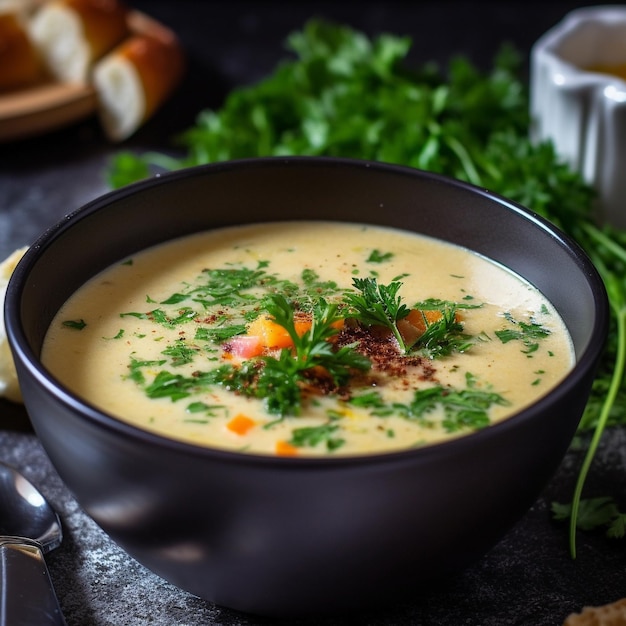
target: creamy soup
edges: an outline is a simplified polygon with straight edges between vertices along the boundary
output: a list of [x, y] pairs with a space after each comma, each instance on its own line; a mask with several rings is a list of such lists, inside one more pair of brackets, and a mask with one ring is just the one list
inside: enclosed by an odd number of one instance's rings
[[64, 385], [96, 406], [138, 427], [199, 445], [259, 453], [285, 455], [327, 455], [377, 453], [426, 445], [481, 429], [529, 405], [558, 383], [572, 367], [574, 359], [570, 337], [555, 309], [538, 290], [507, 269], [464, 248], [399, 230], [356, 224], [317, 222], [285, 222], [218, 229], [182, 238], [138, 253], [97, 275], [72, 296], [54, 318], [43, 345], [42, 361]]

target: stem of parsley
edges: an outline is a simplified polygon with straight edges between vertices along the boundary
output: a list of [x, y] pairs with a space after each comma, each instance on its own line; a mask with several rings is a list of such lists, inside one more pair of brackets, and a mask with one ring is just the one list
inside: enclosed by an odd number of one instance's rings
[[[596, 453], [623, 380], [626, 367], [626, 292], [623, 284], [617, 276], [608, 269], [597, 253], [590, 252], [596, 267], [601, 274], [605, 283], [609, 297], [609, 301], [615, 317], [616, 331], [615, 329], [617, 351], [615, 357], [615, 364], [611, 378], [609, 388], [593, 431], [592, 437], [577, 478], [572, 501], [569, 530], [570, 550], [572, 558], [576, 558], [576, 535], [578, 516], [582, 497], [582, 493], [590, 468]], [[626, 260], [626, 251], [592, 225], [584, 230], [600, 244], [617, 256]]]
[[403, 353], [407, 351], [407, 347], [396, 323], [409, 314], [409, 310], [402, 302], [398, 292], [403, 283], [396, 281], [392, 282], [387, 285], [378, 284], [376, 280], [371, 278], [353, 278], [353, 286], [359, 290], [360, 294], [346, 293], [343, 300], [355, 310], [355, 317], [361, 322], [367, 325], [380, 325], [389, 329], [393, 333]]

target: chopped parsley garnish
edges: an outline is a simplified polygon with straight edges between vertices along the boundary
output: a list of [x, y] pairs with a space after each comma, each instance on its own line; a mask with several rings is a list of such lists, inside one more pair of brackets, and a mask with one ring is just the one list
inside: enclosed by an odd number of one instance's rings
[[378, 284], [375, 278], [353, 278], [353, 285], [360, 293], [347, 293], [344, 297], [345, 302], [355, 310], [349, 314], [356, 318], [359, 322], [368, 326], [379, 325], [388, 328], [394, 335], [403, 352], [407, 352], [407, 347], [396, 323], [408, 315], [410, 311], [407, 306], [403, 304], [398, 292], [402, 285], [398, 280], [386, 285]]
[[[375, 278], [353, 278], [353, 285], [361, 294], [347, 292], [343, 299], [353, 310], [348, 314], [366, 326], [383, 326], [392, 332], [402, 352], [416, 351], [429, 358], [434, 359], [449, 355], [453, 352], [463, 352], [468, 350], [474, 342], [473, 338], [463, 332], [463, 324], [458, 321], [456, 313], [457, 305], [452, 306], [446, 301], [431, 299], [418, 304], [417, 310], [439, 311], [441, 315], [436, 320], [430, 321], [422, 314], [422, 320], [426, 331], [408, 342], [401, 332], [397, 322], [410, 316], [411, 310], [402, 301], [398, 293], [403, 284], [399, 281], [393, 281], [387, 285], [379, 284]], [[478, 308], [482, 305], [472, 304], [458, 305], [458, 308]]]
[[75, 330], [83, 330], [88, 324], [82, 319], [77, 320], [66, 320], [62, 322], [62, 326]]
[[474, 342], [473, 338], [463, 332], [463, 324], [458, 321], [456, 317], [456, 309], [447, 307], [442, 309], [440, 318], [427, 324], [425, 332], [418, 339], [413, 348], [419, 349], [420, 353], [432, 359], [435, 359], [450, 355], [453, 351], [461, 353], [470, 349]]
[[466, 388], [458, 389], [437, 385], [415, 390], [412, 400], [406, 404], [398, 403], [386, 404], [379, 392], [373, 391], [354, 396], [347, 402], [354, 406], [369, 409], [372, 416], [385, 417], [391, 415], [399, 415], [410, 421], [419, 421], [424, 427], [431, 427], [435, 424], [430, 420], [437, 410], [444, 412], [441, 423], [447, 433], [455, 433], [460, 431], [481, 429], [490, 424], [489, 411], [493, 405], [506, 406], [510, 404], [503, 396], [490, 390], [479, 389], [475, 377], [468, 373], [466, 377]]
[[175, 293], [166, 299], [160, 302], [160, 304], [168, 305], [173, 304], [177, 304], [186, 300], [189, 296], [185, 294], [179, 293]]
[[420, 301], [413, 305], [413, 308], [421, 310], [441, 310], [446, 308], [461, 309], [474, 309], [481, 308], [483, 305], [479, 303], [469, 302], [474, 299], [471, 295], [466, 295], [464, 298], [465, 302], [454, 302], [437, 298], [430, 298]]
[[374, 249], [367, 258], [365, 262], [372, 263], [382, 263], [389, 260], [394, 256], [392, 252], [382, 252], [378, 249]]
[[135, 359], [134, 356], [131, 356], [129, 368], [129, 373], [128, 378], [137, 384], [142, 385], [145, 383], [145, 376], [142, 368], [150, 368], [161, 367], [165, 362], [165, 360], [143, 360]]
[[227, 326], [210, 327], [202, 326], [196, 329], [194, 340], [201, 341], [208, 341], [220, 343], [225, 341], [235, 336], [245, 333], [247, 328], [246, 324], [235, 324]]
[[[338, 286], [336, 282], [331, 280], [329, 281], [320, 280], [319, 275], [313, 270], [305, 268], [301, 274], [301, 278], [304, 285], [304, 290], [309, 297], [315, 299], [321, 297], [329, 297], [338, 292]], [[291, 291], [291, 293], [286, 290], [281, 290], [282, 294], [296, 295], [298, 290], [296, 289]]]
[[335, 422], [331, 421], [319, 426], [295, 428], [292, 432], [292, 437], [288, 443], [297, 447], [314, 447], [323, 444], [330, 453], [345, 444], [345, 439], [335, 436], [337, 430], [339, 430], [339, 425]]
[[489, 390], [481, 390], [476, 387], [476, 381], [469, 373], [466, 377], [467, 387], [459, 390], [441, 386], [436, 386], [415, 391], [412, 402], [408, 405], [394, 404], [394, 408], [402, 415], [408, 419], [426, 420], [440, 406], [443, 410], [444, 416], [442, 424], [447, 432], [453, 433], [468, 429], [475, 430], [488, 426], [490, 422], [488, 411], [494, 405], [505, 406], [509, 404], [507, 400], [499, 394]]
[[[181, 336], [160, 351], [169, 361], [170, 367], [177, 368], [192, 362], [199, 354], [219, 350], [247, 332], [248, 324], [237, 319], [237, 315], [252, 320], [264, 315], [289, 335], [290, 347], [233, 362], [227, 362], [209, 371], [197, 370], [191, 377], [161, 368], [166, 361], [143, 361], [132, 357], [129, 377], [142, 387], [149, 398], [168, 398], [174, 401], [207, 391], [217, 385], [234, 393], [262, 400], [268, 413], [282, 418], [301, 414], [304, 390], [322, 389], [335, 394], [372, 368], [371, 360], [359, 349], [362, 339], [340, 343], [334, 341], [343, 325], [357, 323], [366, 329], [376, 326], [387, 328], [397, 340], [401, 355], [410, 351], [433, 359], [468, 349], [473, 340], [462, 332], [463, 326], [456, 318], [455, 303], [432, 299], [423, 302], [424, 310], [438, 311], [439, 315], [434, 321], [424, 321], [425, 329], [419, 338], [407, 344], [396, 324], [411, 312], [398, 294], [403, 283], [394, 280], [389, 285], [379, 284], [375, 278], [353, 278], [353, 285], [358, 291], [338, 289], [334, 281], [321, 281], [316, 271], [303, 269], [300, 288], [267, 272], [268, 263], [262, 262], [254, 269], [244, 267], [204, 270], [199, 281], [161, 301], [160, 307], [146, 312], [122, 312], [121, 317], [138, 317], [172, 329], [180, 325], [195, 322], [193, 344]], [[368, 407], [374, 416], [382, 416], [392, 414], [398, 407], [386, 406], [376, 392], [359, 394], [349, 400], [356, 406]], [[206, 294], [219, 298], [234, 298], [237, 304], [233, 307], [213, 303], [210, 314], [204, 318], [191, 304], [193, 300], [203, 308]], [[302, 333], [296, 326], [297, 315], [306, 315], [311, 325]], [[467, 402], [468, 391], [458, 397], [447, 391], [445, 395], [447, 405], [460, 398]], [[286, 285], [293, 298], [274, 291], [276, 287]], [[456, 416], [456, 420], [471, 425], [467, 411]], [[151, 382], [146, 382], [146, 367], [154, 371]], [[400, 411], [413, 416], [417, 404], [408, 408]], [[461, 304], [458, 308], [477, 308], [476, 304]], [[326, 300], [326, 292], [333, 294], [335, 301]], [[180, 307], [183, 301], [189, 301], [191, 305]], [[445, 428], [453, 429], [449, 418]], [[159, 341], [162, 336], [154, 336], [152, 341]]]
[[162, 369], [156, 376], [151, 384], [145, 387], [146, 395], [150, 398], [170, 398], [173, 402], [189, 396], [191, 392], [190, 390], [195, 384], [193, 378], [187, 378], [181, 375], [173, 374]]
[[521, 351], [529, 355], [538, 350], [539, 346], [539, 341], [550, 335], [550, 331], [531, 319], [530, 322], [519, 321], [513, 318], [511, 314], [507, 312], [503, 315], [509, 322], [515, 326], [514, 328], [500, 330], [496, 330], [495, 333], [502, 343], [507, 343], [510, 341], [521, 341], [526, 349]]
[[167, 328], [172, 328], [190, 321], [197, 317], [198, 313], [191, 307], [184, 307], [177, 311], [175, 316], [170, 316], [160, 308], [155, 309], [145, 313], [133, 311], [120, 313], [120, 318], [129, 317], [135, 317], [139, 319], [149, 319]]
[[176, 367], [192, 362], [195, 356], [200, 350], [196, 347], [191, 347], [187, 345], [183, 339], [178, 339], [164, 350], [161, 353], [171, 358], [171, 364]]
[[280, 416], [300, 414], [303, 385], [312, 384], [318, 378], [329, 379], [334, 387], [340, 387], [347, 383], [354, 370], [368, 370], [371, 366], [369, 359], [354, 350], [352, 346], [346, 346], [336, 349], [329, 340], [339, 331], [332, 325], [339, 320], [338, 305], [329, 303], [321, 297], [314, 308], [311, 329], [301, 336], [297, 333], [293, 318], [294, 310], [284, 296], [274, 294], [269, 300], [266, 307], [267, 311], [279, 325], [285, 328], [293, 341], [294, 349], [282, 349], [278, 356], [263, 356], [254, 361], [246, 361], [240, 366], [226, 366], [221, 382], [241, 393], [263, 399], [269, 413]]
[[220, 412], [225, 413], [227, 412], [227, 407], [223, 405], [209, 405], [204, 402], [200, 401], [195, 401], [188, 404], [186, 408], [186, 412], [192, 414], [197, 414], [202, 413], [208, 416], [212, 417], [216, 415]]

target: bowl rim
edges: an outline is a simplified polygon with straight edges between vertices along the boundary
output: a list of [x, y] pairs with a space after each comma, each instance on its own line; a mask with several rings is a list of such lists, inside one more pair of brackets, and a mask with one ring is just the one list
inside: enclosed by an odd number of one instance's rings
[[[427, 459], [433, 455], [454, 456], [458, 450], [516, 428], [521, 424], [533, 419], [548, 405], [567, 395], [580, 384], [587, 371], [598, 359], [604, 348], [609, 326], [609, 303], [603, 280], [588, 256], [576, 241], [542, 216], [523, 206], [498, 194], [464, 181], [409, 166], [343, 157], [307, 156], [271, 157], [237, 159], [194, 166], [158, 174], [100, 195], [74, 210], [41, 233], [20, 259], [10, 278], [5, 296], [4, 313], [7, 338], [14, 359], [18, 359], [31, 376], [61, 403], [96, 427], [142, 442], [188, 455], [213, 458], [242, 465], [284, 466], [298, 468], [326, 468], [402, 462], [417, 456]], [[547, 234], [572, 255], [583, 271], [594, 297], [595, 318], [588, 345], [577, 358], [572, 368], [558, 384], [525, 408], [504, 419], [479, 430], [419, 447], [381, 452], [331, 456], [281, 456], [212, 447], [176, 439], [138, 427], [94, 406], [64, 386], [46, 369], [30, 347], [21, 322], [20, 309], [21, 295], [26, 286], [29, 273], [43, 252], [76, 223], [118, 200], [142, 193], [144, 189], [164, 184], [171, 180], [206, 175], [234, 169], [292, 165], [305, 166], [363, 167], [384, 172], [422, 177], [484, 197], [511, 211]]]

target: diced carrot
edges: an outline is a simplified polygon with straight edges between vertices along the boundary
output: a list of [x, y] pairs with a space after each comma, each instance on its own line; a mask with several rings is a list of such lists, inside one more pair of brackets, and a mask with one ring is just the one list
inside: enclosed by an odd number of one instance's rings
[[[269, 349], [280, 349], [293, 347], [293, 342], [289, 334], [285, 328], [278, 324], [270, 317], [266, 315], [262, 315], [249, 324], [247, 334], [252, 335], [259, 336], [264, 346]], [[294, 318], [294, 326], [297, 334], [301, 336], [310, 330], [312, 323], [310, 316], [300, 315]]]
[[233, 432], [239, 435], [244, 435], [251, 429], [256, 425], [256, 421], [249, 417], [242, 414], [238, 414], [230, 420], [226, 425], [227, 428]]
[[310, 330], [312, 325], [312, 321], [310, 317], [306, 316], [296, 316], [294, 320], [294, 325], [297, 335], [301, 337]]
[[286, 329], [275, 322], [268, 316], [260, 316], [248, 325], [248, 334], [259, 336], [264, 347], [271, 349], [279, 349], [292, 347], [293, 343]]
[[421, 331], [421, 333], [425, 332], [427, 326], [441, 319], [442, 315], [441, 311], [437, 310], [424, 310], [412, 309], [409, 314], [405, 319]]
[[276, 454], [280, 456], [296, 456], [298, 453], [298, 448], [290, 443], [283, 440], [278, 440], [276, 443]]
[[331, 327], [339, 331], [340, 331], [344, 328], [345, 324], [345, 320], [346, 319], [342, 318], [331, 323]]
[[[412, 345], [417, 339], [423, 335], [429, 325], [441, 319], [442, 315], [441, 310], [419, 309], [412, 309], [407, 316], [398, 322], [397, 327], [403, 339], [408, 345]], [[460, 319], [457, 312], [454, 317], [457, 321]]]
[[[292, 339], [286, 329], [277, 323], [269, 315], [261, 315], [249, 324], [245, 335], [239, 335], [230, 339], [224, 352], [225, 358], [237, 357], [243, 360], [262, 355], [265, 350], [277, 350], [294, 347]], [[302, 336], [310, 330], [312, 325], [312, 320], [310, 316], [305, 314], [295, 315], [294, 322], [294, 327], [298, 336]], [[331, 325], [339, 330], [344, 326], [344, 320], [338, 320]]]
[[426, 331], [427, 323], [423, 311], [416, 309], [412, 309], [406, 317], [398, 321], [397, 326], [398, 330], [404, 341], [408, 345], [412, 345]]

